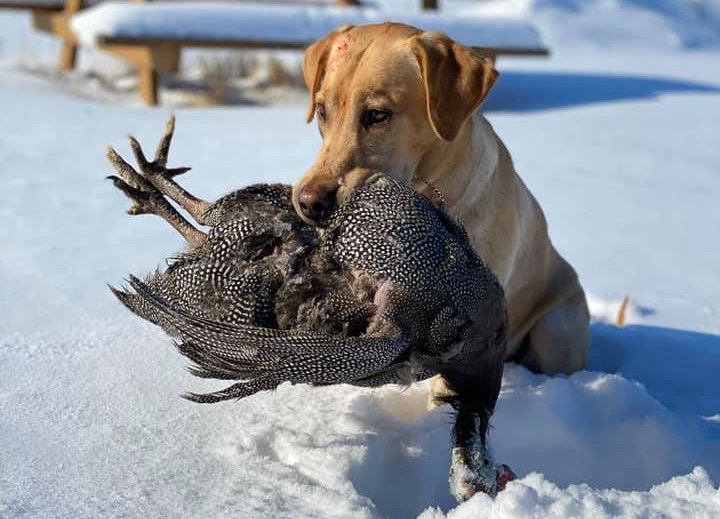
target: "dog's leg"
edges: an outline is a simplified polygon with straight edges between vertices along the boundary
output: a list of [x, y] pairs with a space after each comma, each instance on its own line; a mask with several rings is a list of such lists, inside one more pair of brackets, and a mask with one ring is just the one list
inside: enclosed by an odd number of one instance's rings
[[107, 156], [119, 176], [109, 176], [108, 179], [112, 180], [115, 186], [134, 202], [128, 213], [132, 215], [147, 214], [154, 214], [163, 218], [172, 226], [194, 247], [200, 245], [205, 239], [206, 235], [194, 227], [184, 218], [179, 214], [157, 189], [146, 180], [126, 162], [122, 158], [114, 149], [110, 148]]
[[192, 195], [175, 182], [172, 178], [188, 171], [190, 167], [167, 168], [168, 153], [174, 132], [175, 124], [175, 118], [171, 116], [166, 125], [165, 132], [158, 145], [154, 160], [148, 161], [139, 143], [134, 137], [130, 136], [130, 143], [142, 176], [156, 189], [162, 194], [169, 197], [185, 210], [201, 225], [205, 225], [205, 213], [211, 204]]
[[550, 374], [568, 374], [585, 369], [590, 346], [589, 315], [585, 296], [579, 284], [576, 292], [562, 303], [554, 307], [535, 324], [527, 337], [528, 343], [526, 353], [518, 360], [523, 365], [535, 372]]
[[453, 394], [448, 387], [447, 384], [441, 375], [436, 375], [430, 379], [430, 389], [426, 405], [426, 410], [431, 411], [443, 404], [445, 399]]
[[460, 502], [467, 500], [478, 491], [494, 496], [510, 481], [516, 477], [506, 465], [496, 464], [487, 445], [487, 435], [490, 418], [494, 409], [499, 393], [504, 362], [502, 352], [490, 348], [476, 358], [467, 359], [463, 362], [442, 372], [447, 387], [452, 394], [441, 398], [453, 406], [457, 414], [453, 430], [453, 444], [450, 474], [450, 486], [452, 494]]

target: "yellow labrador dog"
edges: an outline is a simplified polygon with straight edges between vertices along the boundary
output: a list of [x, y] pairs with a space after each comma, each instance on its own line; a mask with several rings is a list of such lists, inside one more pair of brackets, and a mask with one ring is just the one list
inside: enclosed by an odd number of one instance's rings
[[[589, 317], [584, 292], [572, 267], [557, 253], [550, 240], [543, 212], [514, 169], [510, 155], [486, 119], [476, 111], [499, 76], [492, 63], [440, 33], [424, 32], [404, 24], [385, 23], [376, 25], [342, 27], [307, 48], [304, 59], [304, 77], [311, 94], [308, 122], [316, 115], [323, 143], [315, 162], [294, 187], [293, 201], [298, 212], [310, 221], [322, 221], [335, 204], [379, 171], [411, 184], [434, 200], [441, 194], [446, 208], [464, 223], [474, 247], [505, 288], [509, 314], [508, 357], [535, 371], [549, 374], [570, 373], [584, 368], [589, 346]], [[442, 393], [441, 384], [433, 384], [433, 391]]]

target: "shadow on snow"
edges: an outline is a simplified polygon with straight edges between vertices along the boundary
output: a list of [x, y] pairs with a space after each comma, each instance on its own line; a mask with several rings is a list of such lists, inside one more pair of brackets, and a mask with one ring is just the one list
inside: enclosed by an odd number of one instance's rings
[[720, 94], [720, 87], [700, 83], [660, 77], [584, 74], [567, 72], [501, 71], [500, 79], [483, 106], [483, 111], [507, 111], [511, 112], [534, 111], [613, 101], [651, 99], [668, 93], [702, 92], [713, 94]]

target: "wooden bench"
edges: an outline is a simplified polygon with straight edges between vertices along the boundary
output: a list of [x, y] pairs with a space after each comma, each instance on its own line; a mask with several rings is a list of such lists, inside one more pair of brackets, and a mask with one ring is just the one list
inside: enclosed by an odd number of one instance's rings
[[167, 2], [136, 4], [106, 2], [75, 15], [70, 24], [80, 43], [95, 46], [129, 62], [138, 70], [140, 96], [150, 106], [158, 103], [158, 74], [173, 74], [178, 71], [181, 49], [194, 47], [213, 48], [270, 49], [300, 50], [344, 23], [358, 25], [391, 20], [417, 26], [425, 29], [445, 32], [452, 38], [493, 59], [499, 55], [549, 55], [535, 29], [524, 20], [492, 18], [477, 19], [427, 13], [391, 13], [370, 9], [284, 6], [235, 3]]

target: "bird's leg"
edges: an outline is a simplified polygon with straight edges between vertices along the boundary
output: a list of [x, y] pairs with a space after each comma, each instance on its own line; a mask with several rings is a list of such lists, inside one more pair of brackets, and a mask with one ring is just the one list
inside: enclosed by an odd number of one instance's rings
[[487, 445], [486, 439], [489, 415], [485, 410], [477, 412], [465, 409], [460, 405], [453, 431], [455, 437], [451, 456], [450, 481], [451, 492], [458, 502], [466, 501], [477, 492], [482, 492], [494, 497], [499, 492], [505, 488], [506, 484], [517, 477], [507, 465], [496, 463]]
[[174, 201], [191, 215], [194, 220], [201, 225], [205, 225], [205, 213], [211, 204], [192, 195], [175, 182], [172, 178], [190, 170], [190, 167], [167, 168], [169, 149], [174, 132], [175, 119], [172, 115], [166, 124], [165, 132], [158, 145], [154, 160], [148, 162], [139, 143], [134, 137], [130, 136], [130, 143], [142, 176], [157, 190]]
[[498, 465], [491, 454], [486, 441], [490, 417], [493, 411], [499, 394], [503, 365], [502, 358], [495, 355], [486, 353], [472, 363], [469, 370], [462, 369], [451, 369], [442, 373], [451, 394], [440, 398], [452, 405], [457, 414], [453, 430], [453, 444], [450, 475], [450, 485], [452, 494], [460, 502], [467, 500], [478, 491], [494, 496], [505, 487], [508, 482], [515, 479], [515, 475], [507, 465]]
[[113, 149], [109, 148], [107, 156], [119, 176], [109, 176], [108, 179], [112, 180], [115, 186], [134, 202], [133, 206], [128, 210], [128, 214], [134, 215], [145, 214], [154, 214], [163, 218], [179, 232], [193, 248], [204, 242], [206, 235], [197, 229], [178, 213], [159, 191], [136, 171]]

